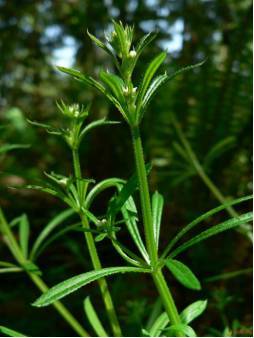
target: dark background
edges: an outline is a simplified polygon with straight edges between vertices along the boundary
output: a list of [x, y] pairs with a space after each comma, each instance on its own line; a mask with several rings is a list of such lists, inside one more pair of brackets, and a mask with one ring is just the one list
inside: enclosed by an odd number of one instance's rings
[[[204, 66], [177, 77], [155, 97], [146, 114], [142, 126], [146, 159], [154, 164], [150, 178], [151, 190], [159, 190], [166, 199], [162, 230], [162, 246], [181, 227], [202, 213], [218, 205], [218, 201], [196, 174], [189, 174], [179, 164], [182, 160], [174, 149], [174, 142], [179, 141], [169, 118], [170, 112], [174, 112], [198, 158], [202, 162], [211, 147], [221, 140], [232, 136], [232, 146], [212, 163], [206, 171], [225, 197], [234, 199], [251, 193], [252, 109], [252, 73], [251, 69], [252, 45], [252, 2], [248, 0], [171, 0], [123, 1], [119, 0], [9, 1], [0, 0], [0, 123], [8, 128], [1, 129], [0, 145], [7, 143], [31, 144], [29, 148], [12, 151], [0, 157], [1, 183], [0, 204], [9, 220], [25, 212], [28, 216], [31, 224], [31, 242], [51, 217], [65, 208], [62, 203], [44, 194], [32, 191], [7, 189], [9, 185], [26, 184], [43, 177], [43, 171], [55, 171], [64, 175], [72, 172], [71, 156], [63, 142], [57, 138], [29, 125], [26, 118], [46, 123], [61, 124], [61, 118], [55, 106], [56, 99], [62, 98], [67, 102], [92, 103], [90, 120], [105, 116], [120, 120], [119, 114], [101, 95], [56, 71], [54, 65], [73, 67], [90, 74], [96, 74], [100, 68], [111, 66], [109, 58], [93, 45], [86, 34], [86, 29], [99, 37], [111, 28], [111, 18], [134, 24], [137, 38], [152, 30], [159, 30], [158, 38], [144, 53], [142, 61], [137, 64], [135, 79], [138, 84], [148, 61], [162, 49], [168, 49], [168, 56], [164, 68], [172, 72], [183, 66], [195, 63], [208, 58]], [[197, 246], [181, 257], [203, 281], [203, 290], [199, 293], [184, 289], [168, 275], [177, 304], [180, 309], [198, 299], [209, 298], [209, 303], [207, 312], [195, 322], [194, 327], [199, 335], [222, 335], [226, 327], [249, 328], [252, 324], [252, 283], [250, 274], [243, 274], [233, 279], [224, 279], [208, 284], [204, 279], [222, 273], [241, 270], [251, 266], [252, 262], [249, 240], [235, 231], [230, 231]], [[25, 274], [0, 275], [0, 325], [9, 326], [28, 335], [57, 336], [73, 334], [55, 311], [49, 308], [45, 310], [32, 308], [30, 304], [39, 294]], [[105, 127], [92, 132], [81, 148], [83, 175], [98, 180], [113, 176], [128, 178], [134, 170], [129, 128], [123, 123], [119, 126]], [[125, 334], [136, 335], [140, 333], [157, 295], [149, 279], [130, 275], [110, 278], [110, 285]], [[44, 252], [37, 262], [44, 272], [44, 278], [50, 286], [69, 276], [91, 269], [83, 239], [80, 234], [71, 234], [60, 239]], [[80, 291], [64, 300], [81, 321], [85, 322], [80, 299], [90, 293], [103, 321], [105, 317], [96, 284]], [[105, 267], [123, 263], [106, 240], [99, 245], [100, 254]], [[4, 244], [0, 242], [0, 260], [7, 260], [9, 256]], [[223, 213], [209, 220], [213, 225], [228, 217], [227, 213]], [[97, 204], [98, 212], [103, 212], [108, 195]], [[236, 209], [242, 212], [249, 210], [250, 206], [246, 203]]]

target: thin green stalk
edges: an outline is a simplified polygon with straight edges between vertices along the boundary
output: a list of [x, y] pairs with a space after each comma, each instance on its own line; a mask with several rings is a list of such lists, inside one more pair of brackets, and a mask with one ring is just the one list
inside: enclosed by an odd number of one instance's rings
[[[147, 176], [146, 174], [144, 157], [141, 139], [139, 129], [135, 128], [132, 132], [132, 136], [134, 152], [135, 155], [136, 169], [138, 177], [140, 196], [143, 219], [144, 224], [145, 236], [147, 248], [151, 261], [151, 266], [153, 270], [152, 275], [155, 285], [161, 298], [171, 323], [174, 325], [177, 325], [181, 323], [179, 315], [177, 309], [170, 291], [161, 270], [156, 266], [158, 263], [158, 256], [153, 230], [153, 224], [150, 197]], [[181, 332], [177, 332], [177, 336], [182, 336]]]
[[[222, 204], [226, 204], [227, 200], [225, 197], [218, 188], [212, 181], [208, 175], [206, 173], [204, 169], [190, 145], [181, 128], [181, 127], [176, 119], [172, 113], [172, 121], [178, 135], [186, 151], [188, 156], [191, 161], [193, 166], [200, 177], [204, 183], [212, 193], [218, 201]], [[251, 241], [253, 240], [252, 235], [252, 231], [248, 230], [245, 226], [240, 226], [237, 230], [242, 233], [246, 235]], [[232, 206], [228, 206], [226, 209], [229, 215], [233, 217], [239, 217], [239, 215]]]
[[142, 143], [138, 127], [132, 130], [132, 136], [136, 165], [136, 169], [138, 178], [140, 195], [140, 199], [141, 203], [144, 226], [145, 236], [147, 248], [150, 256], [151, 264], [154, 268], [158, 259], [156, 243], [155, 242], [153, 228], [153, 223], [151, 205], [149, 190], [145, 165]]
[[[84, 337], [89, 337], [89, 335], [86, 331], [73, 316], [67, 309], [60, 301], [57, 301], [52, 304], [55, 308], [60, 314], [69, 324], [75, 331], [79, 336]], [[32, 273], [28, 273], [29, 276], [38, 288], [40, 290], [44, 293], [49, 290], [49, 289], [42, 279], [38, 276]]]
[[[105, 278], [100, 278], [98, 282], [101, 293], [105, 306], [112, 330], [115, 336], [122, 336], [122, 334], [120, 326], [109, 290], [107, 282]], [[102, 267], [94, 240], [93, 236], [90, 232], [85, 232], [84, 234], [94, 269], [97, 270], [101, 269]], [[78, 151], [73, 150], [73, 163], [75, 176], [77, 180], [77, 185], [79, 190], [79, 180], [82, 178], [80, 164]], [[86, 217], [81, 211], [80, 216], [84, 228], [90, 228], [89, 222]], [[85, 196], [84, 192], [83, 194], [84, 198]]]
[[[1, 209], [0, 210], [0, 226], [3, 233], [7, 241], [7, 245], [15, 258], [21, 266], [28, 262], [27, 261], [19, 247], [17, 242], [12, 232], [9, 227]], [[69, 311], [60, 301], [57, 301], [52, 304], [60, 314], [73, 329], [79, 336], [84, 337], [89, 337], [89, 335], [85, 329], [78, 322]], [[37, 275], [35, 273], [26, 271], [30, 278], [43, 293], [49, 289], [42, 279]]]

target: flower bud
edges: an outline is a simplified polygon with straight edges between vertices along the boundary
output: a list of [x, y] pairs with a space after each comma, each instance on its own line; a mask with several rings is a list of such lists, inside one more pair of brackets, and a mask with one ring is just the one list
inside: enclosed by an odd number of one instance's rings
[[130, 59], [131, 58], [135, 58], [137, 54], [135, 50], [133, 50], [129, 52]]

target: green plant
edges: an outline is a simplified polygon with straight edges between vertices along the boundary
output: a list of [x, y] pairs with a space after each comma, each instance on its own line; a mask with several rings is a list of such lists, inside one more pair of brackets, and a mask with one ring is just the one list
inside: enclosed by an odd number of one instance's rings
[[[31, 185], [26, 188], [41, 190], [61, 199], [75, 213], [80, 217], [81, 225], [75, 225], [75, 229], [84, 233], [94, 270], [77, 275], [54, 286], [35, 301], [33, 305], [39, 307], [51, 304], [94, 281], [98, 281], [113, 333], [119, 336], [121, 331], [105, 277], [119, 273], [136, 272], [150, 275], [157, 290], [165, 311], [156, 315], [150, 322], [149, 327], [143, 330], [143, 334], [149, 336], [169, 335], [178, 336], [196, 336], [195, 332], [189, 324], [206, 309], [207, 300], [196, 301], [179, 314], [169, 287], [163, 273], [163, 268], [167, 267], [171, 273], [184, 287], [200, 291], [201, 285], [198, 279], [186, 265], [175, 258], [181, 253], [200, 242], [222, 232], [236, 227], [251, 220], [253, 214], [249, 212], [230, 219], [204, 230], [179, 246], [175, 247], [179, 240], [188, 232], [213, 215], [236, 204], [249, 200], [250, 196], [227, 202], [201, 216], [186, 226], [171, 240], [161, 254], [160, 249], [160, 230], [164, 201], [163, 196], [158, 192], [150, 194], [147, 177], [152, 167], [145, 164], [140, 128], [141, 123], [148, 105], [161, 86], [182, 72], [201, 66], [204, 62], [184, 68], [168, 76], [167, 72], [156, 76], [157, 71], [167, 56], [163, 51], [151, 61], [139, 85], [135, 86], [132, 79], [135, 66], [143, 51], [155, 39], [155, 34], [150, 33], [145, 36], [134, 46], [133, 41], [134, 28], [113, 22], [114, 31], [106, 37], [107, 43], [102, 42], [90, 33], [90, 38], [111, 57], [119, 75], [103, 71], [99, 73], [99, 81], [76, 70], [58, 67], [60, 71], [70, 75], [79, 81], [100, 91], [119, 111], [129, 126], [135, 161], [135, 172], [127, 182], [118, 178], [109, 178], [97, 183], [89, 178], [83, 178], [79, 158], [79, 148], [84, 136], [95, 127], [119, 123], [114, 121], [100, 120], [84, 125], [90, 109], [77, 105], [68, 105], [63, 102], [56, 104], [68, 122], [67, 128], [55, 128], [49, 125], [29, 121], [35, 125], [44, 128], [50, 133], [63, 137], [72, 152], [73, 164], [73, 175], [65, 176], [53, 173], [46, 173], [48, 181], [39, 185]], [[96, 244], [107, 237], [118, 253], [128, 264], [127, 266], [109, 267], [103, 268], [98, 255]], [[91, 206], [95, 199], [105, 190], [114, 187], [116, 192], [110, 200], [103, 216], [96, 216], [91, 210]], [[85, 312], [96, 334], [102, 336], [107, 335], [89, 298], [84, 301]], [[122, 228], [121, 223], [125, 225], [138, 251], [138, 254], [121, 243], [117, 236]], [[134, 197], [136, 190], [139, 190], [142, 218], [139, 215]], [[141, 223], [145, 241], [139, 228]]]

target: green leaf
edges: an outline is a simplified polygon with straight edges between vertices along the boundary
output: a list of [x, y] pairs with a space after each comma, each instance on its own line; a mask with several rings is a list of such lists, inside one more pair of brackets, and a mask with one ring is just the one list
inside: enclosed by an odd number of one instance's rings
[[70, 209], [68, 209], [58, 214], [46, 225], [38, 236], [33, 245], [30, 255], [30, 258], [32, 261], [37, 251], [42, 244], [49, 235], [55, 228], [63, 223], [63, 222], [74, 214], [74, 211]]
[[[138, 183], [138, 178], [136, 173], [134, 173], [130, 178], [124, 185], [119, 194], [110, 202], [108, 210], [108, 215], [109, 213], [113, 219], [116, 215], [121, 209], [124, 204], [128, 199], [135, 191], [137, 189]], [[150, 164], [147, 164], [146, 167], [147, 175], [151, 171], [151, 167], [152, 168]]]
[[7, 144], [0, 146], [0, 155], [15, 149], [25, 149], [30, 147], [30, 145], [20, 144]]
[[200, 300], [191, 304], [182, 311], [180, 315], [181, 320], [184, 324], [188, 324], [194, 320], [196, 318], [202, 314], [205, 310], [207, 306], [207, 300]]
[[170, 255], [170, 257], [174, 257], [181, 253], [190, 247], [197, 244], [198, 243], [222, 232], [233, 228], [250, 221], [253, 219], [253, 214], [252, 212], [248, 212], [236, 218], [232, 218], [224, 222], [214, 226], [207, 230], [202, 232], [188, 241], [184, 243], [175, 249]]
[[27, 122], [32, 125], [38, 127], [45, 129], [46, 129], [47, 132], [54, 135], [62, 135], [63, 133], [63, 131], [61, 129], [52, 127], [51, 125], [46, 124], [35, 121], [30, 121], [32, 120], [27, 119]]
[[119, 124], [122, 122], [118, 121], [114, 121], [106, 120], [106, 118], [102, 118], [104, 119], [97, 120], [88, 124], [82, 131], [80, 135], [80, 139], [81, 139], [89, 132], [93, 129], [97, 127], [109, 125]]
[[170, 326], [167, 332], [167, 336], [176, 336], [174, 335], [178, 332], [182, 332], [181, 333], [188, 337], [195, 337], [197, 336], [195, 332], [190, 326], [183, 324], [176, 324], [178, 325], [174, 325]]
[[124, 83], [122, 79], [116, 75], [108, 72], [101, 71], [99, 75], [101, 79], [110, 89], [114, 95], [118, 100], [121, 104], [123, 107], [125, 104], [125, 100], [123, 94]]
[[27, 336], [21, 333], [8, 328], [4, 326], [0, 326], [0, 332], [8, 336], [13, 337], [25, 337]]
[[166, 327], [169, 323], [169, 319], [167, 313], [165, 312], [163, 312], [155, 321], [149, 331], [151, 337], [158, 337]]
[[0, 268], [0, 274], [7, 273], [20, 272], [24, 271], [20, 268], [18, 267], [9, 267], [5, 268]]
[[153, 194], [152, 199], [152, 210], [153, 222], [154, 236], [157, 247], [158, 249], [159, 243], [160, 231], [162, 214], [163, 210], [164, 200], [163, 196], [158, 192], [157, 191]]
[[19, 235], [20, 247], [25, 258], [29, 257], [28, 256], [28, 252], [29, 234], [30, 227], [29, 222], [27, 217], [24, 213], [21, 217], [20, 221], [19, 230]]
[[108, 337], [108, 335], [103, 327], [103, 326], [92, 304], [90, 300], [90, 297], [87, 297], [84, 301], [84, 310], [90, 324], [94, 330], [98, 337]]
[[145, 260], [148, 264], [150, 263], [150, 259], [140, 234], [137, 223], [137, 209], [134, 201], [132, 197], [130, 196], [121, 209], [126, 225], [131, 236], [141, 254]]
[[206, 59], [201, 62], [188, 66], [184, 67], [180, 69], [168, 76], [167, 82], [168, 81], [169, 81], [178, 75], [182, 73], [187, 71], [192, 70], [203, 65], [207, 60], [208, 59]]
[[32, 305], [38, 307], [46, 306], [68, 295], [82, 287], [92, 282], [104, 277], [119, 273], [136, 272], [148, 272], [151, 270], [131, 267], [109, 267], [111, 268], [106, 268], [99, 270], [92, 271], [75, 276], [64, 281], [58, 284], [50, 289], [38, 298]]
[[173, 259], [169, 259], [166, 261], [166, 265], [171, 272], [178, 281], [183, 285], [188, 288], [195, 290], [200, 290], [201, 288], [200, 282], [199, 282], [197, 278], [193, 273], [186, 265], [179, 261]]
[[30, 261], [25, 262], [23, 265], [22, 263], [22, 267], [25, 271], [34, 273], [34, 274], [38, 275], [42, 275], [42, 273], [37, 265]]
[[154, 75], [159, 67], [163, 62], [165, 59], [167, 54], [164, 52], [162, 52], [152, 60], [152, 61], [149, 65], [145, 73], [144, 78], [141, 84], [140, 88], [138, 92], [137, 101], [137, 111], [139, 112], [141, 107], [142, 101], [146, 93], [148, 87]]
[[156, 32], [151, 32], [147, 34], [140, 39], [136, 47], [136, 52], [138, 56], [139, 56], [146, 47], [156, 38], [157, 34]]
[[147, 90], [143, 98], [141, 105], [142, 106], [140, 115], [139, 116], [139, 121], [140, 123], [142, 119], [145, 111], [149, 103], [152, 98], [157, 92], [162, 85], [167, 81], [168, 77], [168, 76], [165, 72], [165, 74], [157, 76], [152, 82], [148, 89]]
[[206, 166], [210, 166], [213, 161], [219, 157], [225, 152], [231, 148], [232, 148], [236, 141], [237, 140], [233, 137], [231, 136], [223, 139], [216, 143], [210, 150], [205, 157], [204, 161], [204, 165]]
[[55, 67], [60, 71], [66, 74], [70, 75], [77, 80], [81, 81], [82, 82], [87, 85], [88, 85], [97, 89], [103, 93], [105, 93], [105, 88], [97, 81], [90, 76], [83, 74], [79, 71], [69, 68], [59, 66]]
[[171, 240], [164, 252], [162, 256], [162, 257], [166, 257], [166, 256], [171, 249], [183, 236], [197, 225], [208, 218], [221, 211], [229, 207], [230, 206], [252, 199], [253, 198], [252, 194], [244, 197], [230, 201], [215, 208], [210, 210], [207, 212], [203, 214], [187, 225]]

